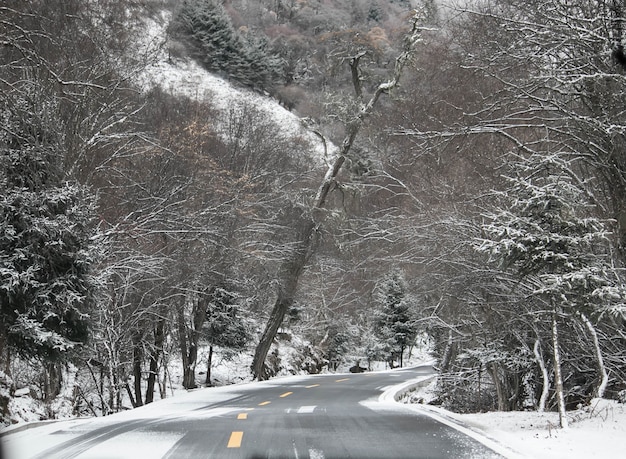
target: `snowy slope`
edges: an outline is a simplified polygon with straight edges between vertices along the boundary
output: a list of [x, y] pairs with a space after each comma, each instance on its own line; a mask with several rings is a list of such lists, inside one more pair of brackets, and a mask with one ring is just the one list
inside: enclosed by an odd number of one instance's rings
[[[298, 116], [284, 108], [273, 98], [245, 88], [236, 86], [221, 78], [208, 72], [191, 59], [179, 58], [170, 58], [166, 49], [166, 29], [172, 13], [163, 11], [159, 18], [145, 18], [145, 34], [142, 42], [138, 44], [140, 54], [154, 56], [153, 62], [138, 78], [138, 84], [146, 90], [158, 86], [169, 94], [185, 96], [197, 100], [208, 100], [217, 109], [227, 113], [231, 110], [249, 107], [267, 115], [281, 126], [286, 137], [302, 137], [308, 140], [320, 157], [325, 156], [324, 146], [319, 137], [306, 128]], [[210, 120], [215, 123], [220, 120]]]

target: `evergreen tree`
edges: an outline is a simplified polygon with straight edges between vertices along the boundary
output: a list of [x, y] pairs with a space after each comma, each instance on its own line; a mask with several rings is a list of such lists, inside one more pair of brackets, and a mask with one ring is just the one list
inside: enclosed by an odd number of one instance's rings
[[[603, 311], [602, 292], [612, 287], [619, 288], [609, 264], [608, 232], [603, 221], [593, 216], [593, 209], [574, 177], [575, 164], [557, 155], [536, 156], [515, 163], [516, 173], [508, 177], [511, 186], [504, 196], [504, 201], [498, 211], [487, 216], [489, 222], [482, 226], [487, 239], [480, 241], [479, 250], [487, 253], [505, 269], [516, 273], [520, 281], [527, 285], [537, 304], [537, 316], [543, 315], [550, 323], [554, 371], [554, 382], [562, 427], [566, 427], [564, 385], [562, 374], [563, 358], [573, 354], [571, 349], [561, 350], [560, 328], [566, 320], [582, 319], [586, 327], [593, 331], [593, 326], [586, 316], [597, 315]], [[596, 354], [600, 368], [604, 371], [601, 354], [598, 347]]]
[[91, 237], [95, 234], [91, 223], [94, 210], [94, 199], [86, 187], [63, 181], [61, 129], [55, 129], [57, 105], [32, 86], [23, 88], [21, 95], [12, 94], [4, 99], [7, 103], [1, 113], [5, 128], [0, 131], [0, 343], [27, 357], [37, 356], [49, 361], [58, 360], [66, 351], [87, 340], [89, 319], [87, 314], [93, 302], [94, 280], [89, 272], [93, 261]]
[[391, 366], [396, 360], [402, 368], [404, 351], [414, 342], [417, 334], [417, 325], [414, 319], [410, 304], [407, 297], [407, 286], [401, 271], [394, 270], [384, 279], [375, 291], [375, 302], [379, 307], [374, 324], [374, 332], [380, 343], [383, 352]]
[[175, 20], [173, 30], [190, 39], [195, 56], [207, 70], [223, 74], [244, 85], [261, 89], [269, 88], [274, 83], [282, 79], [283, 67], [283, 61], [269, 50], [267, 37], [256, 37], [250, 34], [244, 38], [234, 27], [228, 15], [221, 4], [213, 0], [191, 0], [184, 3]]
[[222, 287], [218, 287], [213, 291], [211, 300], [208, 305], [206, 316], [207, 334], [206, 332], [207, 340], [210, 346], [207, 368], [206, 385], [210, 384], [213, 352], [215, 346], [224, 348], [230, 351], [239, 351], [243, 349], [250, 339], [250, 334], [246, 325], [241, 316], [241, 311], [236, 293]]

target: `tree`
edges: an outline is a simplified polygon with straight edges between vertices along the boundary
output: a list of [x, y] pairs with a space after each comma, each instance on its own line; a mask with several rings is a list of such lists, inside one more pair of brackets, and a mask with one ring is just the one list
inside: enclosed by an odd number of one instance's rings
[[242, 317], [242, 313], [236, 293], [222, 287], [218, 287], [213, 291], [208, 307], [207, 312], [206, 339], [209, 344], [209, 354], [207, 364], [206, 384], [211, 385], [211, 370], [214, 347], [220, 347], [225, 349], [230, 352], [234, 352], [243, 350], [250, 338], [250, 334]]
[[[287, 312], [293, 303], [299, 280], [315, 250], [319, 226], [318, 218], [322, 217], [325, 205], [337, 177], [346, 161], [357, 136], [366, 119], [371, 116], [381, 96], [395, 88], [398, 84], [404, 67], [411, 57], [414, 45], [418, 42], [420, 29], [418, 25], [419, 15], [415, 13], [412, 30], [407, 36], [407, 48], [397, 59], [392, 79], [378, 85], [367, 102], [362, 97], [361, 78], [353, 78], [358, 109], [346, 127], [346, 134], [337, 154], [330, 165], [319, 187], [310, 209], [303, 214], [299, 222], [297, 241], [291, 253], [282, 261], [278, 271], [276, 299], [266, 326], [255, 351], [252, 366], [254, 378], [266, 379], [265, 360], [277, 332]], [[353, 74], [358, 72], [358, 63], [361, 56], [357, 55], [350, 58], [350, 64]]]
[[[86, 342], [89, 336], [90, 313], [95, 303], [96, 281], [91, 270], [97, 254], [96, 236], [97, 232], [94, 222], [95, 199], [89, 189], [77, 183], [63, 180], [62, 160], [65, 154], [59, 127], [55, 125], [58, 102], [35, 82], [17, 81], [8, 86], [2, 97], [4, 104], [1, 112], [3, 127], [0, 133], [0, 318], [0, 338], [2, 357], [8, 359], [10, 351], [28, 358], [38, 357], [46, 364], [54, 364], [67, 356], [69, 351]], [[60, 389], [60, 371], [54, 370], [50, 390], [45, 397], [55, 397]]]
[[[493, 260], [500, 263], [503, 268], [514, 270], [521, 282], [531, 282], [531, 293], [550, 317], [555, 387], [561, 426], [567, 427], [562, 370], [563, 366], [559, 329], [561, 321], [576, 319], [598, 312], [599, 299], [598, 292], [611, 284], [608, 233], [602, 221], [592, 215], [584, 193], [572, 179], [573, 164], [554, 155], [540, 157], [534, 156], [517, 163], [521, 170], [519, 176], [510, 177], [512, 185], [502, 208], [496, 213], [488, 215], [483, 230], [487, 238], [481, 241], [477, 250], [491, 254]], [[589, 326], [591, 322], [585, 321], [585, 326]], [[598, 363], [603, 367], [601, 358]]]
[[250, 32], [248, 37], [242, 36], [234, 27], [228, 15], [221, 4], [213, 0], [191, 0], [185, 2], [176, 16], [172, 29], [175, 36], [189, 39], [194, 50], [194, 55], [206, 69], [224, 74], [232, 79], [250, 87], [262, 89], [268, 89], [282, 77], [282, 61], [269, 50], [267, 41], [264, 37], [255, 38]]
[[406, 282], [403, 275], [400, 271], [393, 271], [378, 285], [374, 295], [374, 300], [377, 308], [373, 331], [380, 341], [385, 352], [387, 361], [393, 368], [393, 362], [397, 360], [401, 368], [403, 365], [403, 358], [405, 350], [412, 345], [415, 340], [418, 330], [412, 312], [412, 306], [409, 301]]

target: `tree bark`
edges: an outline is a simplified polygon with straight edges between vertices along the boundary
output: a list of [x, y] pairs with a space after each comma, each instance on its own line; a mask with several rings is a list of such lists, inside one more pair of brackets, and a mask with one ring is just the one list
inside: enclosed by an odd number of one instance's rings
[[183, 362], [183, 387], [186, 389], [192, 389], [197, 387], [195, 379], [195, 370], [197, 362], [197, 357], [199, 341], [201, 329], [206, 319], [206, 315], [207, 299], [204, 293], [199, 293], [194, 300], [191, 321], [191, 325], [188, 329], [184, 316], [184, 304], [179, 308], [178, 315], [178, 327], [180, 338], [180, 346]]
[[54, 362], [48, 362], [44, 368], [44, 399], [47, 401], [51, 401], [59, 395], [61, 391], [63, 378], [62, 369], [62, 364]]
[[279, 328], [282, 324], [286, 314], [293, 303], [295, 296], [299, 279], [302, 273], [315, 245], [316, 233], [316, 226], [313, 221], [305, 222], [299, 246], [294, 251], [291, 258], [283, 262], [281, 269], [277, 296], [268, 322], [255, 351], [252, 366], [253, 378], [263, 380], [268, 378], [265, 360]]
[[211, 384], [211, 371], [213, 356], [213, 352], [214, 350], [212, 345], [210, 345], [209, 350], [209, 355], [207, 361], [207, 369], [205, 383], [208, 386], [212, 385]]
[[177, 312], [177, 324], [178, 334], [179, 348], [181, 355], [183, 371], [183, 387], [188, 388], [186, 385], [188, 377], [187, 378], [187, 373], [189, 365], [189, 358], [187, 350], [187, 328], [185, 324], [184, 309], [184, 301], [178, 305]]
[[[304, 224], [298, 246], [283, 263], [279, 271], [278, 288], [277, 296], [264, 331], [257, 346], [251, 367], [254, 378], [260, 380], [267, 379], [267, 373], [265, 363], [266, 358], [276, 334], [284, 319], [285, 315], [294, 301], [299, 279], [315, 249], [318, 225], [315, 220], [319, 211], [325, 207], [326, 201], [336, 181], [338, 175], [364, 122], [372, 113], [381, 95], [386, 94], [397, 86], [405, 65], [410, 60], [414, 46], [420, 37], [420, 30], [417, 24], [419, 18], [417, 12], [413, 18], [412, 29], [407, 38], [405, 51], [396, 58], [395, 66], [392, 78], [387, 82], [379, 84], [367, 104], [363, 104], [352, 120], [346, 127], [346, 134], [339, 151], [333, 162], [329, 167], [319, 188], [312, 207], [312, 219]], [[358, 63], [361, 55], [357, 55], [350, 62], [356, 99], [360, 100], [362, 96], [362, 89], [359, 74]]]
[[499, 375], [499, 369], [497, 364], [492, 362], [487, 366], [496, 390], [497, 399], [498, 405], [498, 411], [508, 411], [508, 406], [507, 399], [503, 385]]
[[133, 345], [133, 368], [134, 388], [135, 402], [134, 407], [143, 406], [141, 386], [142, 368], [142, 360], [141, 339], [135, 339]]

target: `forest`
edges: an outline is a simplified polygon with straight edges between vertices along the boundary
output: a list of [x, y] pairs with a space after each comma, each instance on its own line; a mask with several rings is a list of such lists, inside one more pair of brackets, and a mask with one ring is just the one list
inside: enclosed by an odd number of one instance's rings
[[[438, 363], [437, 403], [456, 412], [557, 410], [565, 427], [565, 411], [599, 397], [626, 400], [626, 73], [625, 0], [478, 0], [465, 2], [428, 0], [62, 0], [1, 0], [0, 7], [0, 414], [5, 425], [20, 420], [12, 405], [16, 392], [26, 389], [44, 420], [65, 414], [101, 416], [166, 398], [174, 367], [181, 368], [181, 385], [186, 389], [212, 385], [212, 358], [249, 355], [248, 377], [261, 380], [290, 372], [318, 373], [380, 362], [396, 368], [415, 347], [425, 347]], [[238, 88], [256, 93], [298, 116], [311, 136], [296, 134], [245, 101], [224, 111], [211, 97], [182, 96], [163, 86], [142, 86], [141, 75], [160, 58], [171, 64], [192, 61]], [[145, 44], [147, 20], [160, 24], [167, 32], [162, 42]]]

